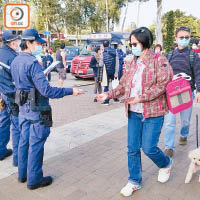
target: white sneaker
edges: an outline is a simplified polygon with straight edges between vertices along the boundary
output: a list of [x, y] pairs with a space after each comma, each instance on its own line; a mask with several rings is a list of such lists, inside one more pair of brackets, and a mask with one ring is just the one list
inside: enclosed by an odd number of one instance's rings
[[164, 168], [162, 168], [159, 170], [158, 179], [159, 182], [164, 183], [168, 181], [170, 176], [171, 166], [172, 168], [173, 161], [174, 160], [170, 159], [170, 163], [168, 167]]
[[134, 191], [141, 189], [141, 185], [140, 184], [136, 185], [130, 182], [129, 182], [125, 185], [127, 186], [125, 186], [121, 189], [120, 194], [126, 197], [131, 196]]

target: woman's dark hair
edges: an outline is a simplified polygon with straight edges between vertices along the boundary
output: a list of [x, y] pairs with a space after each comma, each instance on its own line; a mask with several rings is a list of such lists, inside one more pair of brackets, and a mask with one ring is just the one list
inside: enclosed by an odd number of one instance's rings
[[[153, 42], [153, 37], [152, 33], [149, 29], [145, 27], [141, 27], [141, 28], [136, 29], [132, 31], [129, 37], [129, 41], [131, 42], [131, 36], [134, 35], [137, 40], [141, 43], [144, 49], [148, 48], [148, 49], [152, 46]], [[130, 45], [131, 47], [131, 44]]]
[[162, 46], [160, 44], [156, 44], [154, 50], [158, 47], [160, 48], [160, 51], [162, 51]]
[[24, 50], [28, 49], [28, 47], [26, 43], [26, 42], [30, 41], [28, 42], [32, 43], [36, 40], [21, 40], [21, 42], [20, 47], [23, 52]]
[[97, 54], [100, 49], [100, 46], [96, 46], [95, 51]]

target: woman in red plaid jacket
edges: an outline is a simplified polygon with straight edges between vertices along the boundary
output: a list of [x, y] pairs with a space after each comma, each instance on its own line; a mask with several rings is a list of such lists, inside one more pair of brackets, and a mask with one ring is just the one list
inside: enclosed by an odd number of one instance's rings
[[165, 56], [159, 56], [154, 53], [151, 48], [153, 41], [153, 37], [151, 31], [144, 26], [133, 31], [130, 35], [130, 45], [132, 48], [132, 55], [126, 57], [125, 62], [125, 71], [117, 88], [95, 97], [98, 101], [103, 101], [107, 99], [124, 97], [123, 102], [124, 100], [128, 122], [128, 166], [129, 174], [128, 183], [122, 189], [120, 193], [124, 196], [130, 196], [136, 190], [140, 189], [142, 186], [142, 177], [141, 154], [140, 149], [142, 148], [143, 152], [159, 167], [158, 180], [159, 182], [164, 183], [168, 181], [172, 164], [172, 160], [161, 151], [157, 146], [164, 119], [164, 115], [168, 112], [168, 108], [165, 94], [167, 83], [173, 79], [173, 71]]

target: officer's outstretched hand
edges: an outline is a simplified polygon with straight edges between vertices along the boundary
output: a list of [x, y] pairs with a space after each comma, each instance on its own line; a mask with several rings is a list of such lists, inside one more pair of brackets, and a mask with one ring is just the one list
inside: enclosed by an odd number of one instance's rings
[[98, 100], [96, 101], [104, 102], [108, 97], [107, 93], [103, 93], [101, 94], [96, 96], [93, 98]]
[[80, 95], [85, 93], [84, 90], [76, 88], [73, 88], [73, 95], [75, 96]]

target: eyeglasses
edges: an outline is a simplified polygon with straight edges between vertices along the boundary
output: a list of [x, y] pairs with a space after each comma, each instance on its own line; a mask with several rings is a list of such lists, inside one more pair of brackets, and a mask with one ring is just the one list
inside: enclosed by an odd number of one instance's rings
[[187, 40], [191, 37], [187, 36], [184, 36], [186, 37], [184, 37], [182, 36], [178, 38], [182, 40], [184, 39], [188, 39]]
[[132, 47], [132, 46], [136, 47], [138, 44], [139, 43], [129, 43], [129, 46]]

